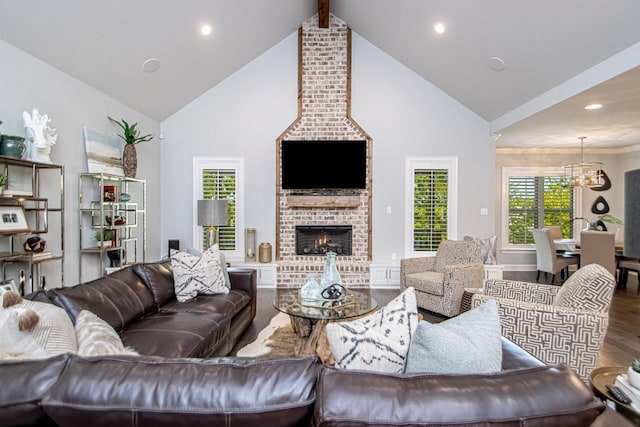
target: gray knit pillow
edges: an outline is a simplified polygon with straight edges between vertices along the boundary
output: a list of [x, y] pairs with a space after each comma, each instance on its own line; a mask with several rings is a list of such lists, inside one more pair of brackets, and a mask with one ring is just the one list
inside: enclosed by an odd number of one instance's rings
[[496, 302], [492, 299], [480, 306], [438, 324], [431, 324], [425, 321], [420, 321], [410, 344], [405, 372], [414, 373], [477, 374], [497, 372], [501, 370], [502, 358], [501, 325]]

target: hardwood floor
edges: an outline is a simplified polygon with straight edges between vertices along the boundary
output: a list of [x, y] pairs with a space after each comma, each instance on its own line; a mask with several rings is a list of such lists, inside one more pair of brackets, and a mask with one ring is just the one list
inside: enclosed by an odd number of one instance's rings
[[[628, 366], [633, 358], [640, 358], [640, 293], [638, 293], [638, 277], [630, 273], [626, 289], [616, 289], [610, 310], [609, 325], [604, 345], [599, 360], [599, 366]], [[267, 326], [271, 318], [278, 313], [271, 304], [275, 295], [275, 289], [260, 288], [258, 292], [257, 313], [252, 326], [248, 329], [234, 349], [232, 354], [255, 339], [260, 330]], [[378, 305], [382, 306], [399, 294], [399, 290], [392, 289], [388, 290], [371, 290], [371, 295], [378, 301]], [[503, 276], [507, 279], [535, 282], [535, 272], [505, 272]], [[439, 322], [446, 318], [430, 313], [421, 311], [426, 321]]]

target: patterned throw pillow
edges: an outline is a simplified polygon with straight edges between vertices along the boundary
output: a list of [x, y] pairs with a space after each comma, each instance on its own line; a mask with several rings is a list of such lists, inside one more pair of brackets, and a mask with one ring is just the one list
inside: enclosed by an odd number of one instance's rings
[[[224, 252], [220, 251], [219, 253], [224, 276], [225, 278], [225, 283], [227, 288], [231, 289], [230, 277], [227, 269], [227, 265], [226, 258]], [[199, 250], [188, 245], [186, 252], [193, 255], [200, 257], [203, 253]], [[212, 246], [217, 250], [219, 250], [219, 246], [217, 243]]]
[[4, 310], [0, 309], [0, 360], [14, 359], [45, 358], [49, 356], [34, 339], [28, 331], [19, 331], [19, 322], [18, 317], [22, 309], [16, 309], [12, 307]]
[[464, 235], [464, 241], [475, 241], [480, 245], [484, 264], [493, 265], [497, 264], [497, 236], [495, 235], [485, 239]]
[[338, 366], [344, 369], [358, 369], [382, 372], [402, 373], [405, 368], [406, 358], [410, 343], [418, 322], [416, 301], [414, 289], [410, 287], [380, 310], [366, 317], [352, 321], [327, 323], [326, 332], [330, 347]]
[[82, 310], [76, 318], [75, 331], [78, 344], [78, 355], [85, 356], [116, 355], [122, 354], [139, 355], [136, 351], [125, 347], [116, 331], [106, 322], [90, 311], [86, 310]]
[[501, 326], [496, 301], [490, 300], [480, 306], [438, 324], [431, 324], [425, 321], [420, 321], [414, 335], [409, 348], [405, 372], [412, 373], [476, 374], [499, 372], [502, 366], [502, 351]]
[[174, 283], [176, 298], [181, 302], [187, 301], [195, 297], [199, 294], [227, 294], [229, 290], [226, 285], [220, 252], [216, 247], [212, 247], [203, 252], [201, 256], [196, 256], [183, 252], [173, 250], [171, 254], [171, 261], [174, 278]]

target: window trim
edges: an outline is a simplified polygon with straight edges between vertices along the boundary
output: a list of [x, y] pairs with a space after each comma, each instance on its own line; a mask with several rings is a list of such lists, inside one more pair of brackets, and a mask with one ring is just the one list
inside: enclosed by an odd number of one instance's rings
[[[545, 167], [503, 167], [501, 181], [501, 223], [500, 227], [501, 231], [501, 250], [506, 251], [528, 251], [535, 250], [535, 244], [510, 244], [508, 240], [509, 208], [509, 177], [518, 176], [564, 176], [564, 167], [555, 167], [547, 166]], [[582, 216], [582, 192], [580, 187], [576, 187], [573, 192], [574, 196], [573, 205], [574, 203], [574, 217]], [[574, 227], [574, 239], [576, 239], [577, 227]]]
[[452, 156], [446, 156], [442, 157], [405, 157], [405, 221], [404, 238], [405, 246], [404, 250], [405, 258], [416, 257], [422, 257], [435, 255], [436, 251], [413, 251], [413, 232], [414, 224], [413, 220], [414, 200], [414, 193], [413, 189], [415, 169], [448, 169], [448, 181], [447, 238], [451, 240], [457, 239], [458, 203], [458, 157]]
[[192, 242], [192, 246], [198, 250], [202, 250], [201, 227], [197, 225], [197, 200], [202, 199], [203, 189], [202, 174], [203, 170], [210, 169], [234, 169], [236, 172], [236, 224], [235, 228], [236, 240], [236, 249], [233, 251], [224, 251], [225, 255], [228, 260], [244, 260], [244, 193], [244, 158], [238, 157], [193, 157], [193, 215], [192, 220], [193, 227]]

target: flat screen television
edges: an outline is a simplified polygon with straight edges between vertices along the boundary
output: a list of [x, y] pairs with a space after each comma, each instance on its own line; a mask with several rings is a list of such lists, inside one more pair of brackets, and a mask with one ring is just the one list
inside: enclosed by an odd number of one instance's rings
[[366, 189], [366, 141], [301, 141], [287, 140], [282, 142], [281, 153], [282, 178], [281, 183], [283, 189]]

